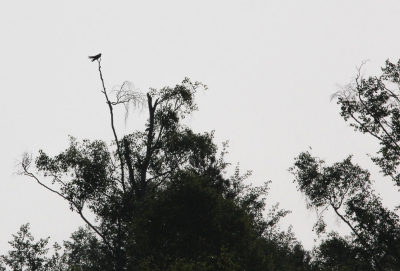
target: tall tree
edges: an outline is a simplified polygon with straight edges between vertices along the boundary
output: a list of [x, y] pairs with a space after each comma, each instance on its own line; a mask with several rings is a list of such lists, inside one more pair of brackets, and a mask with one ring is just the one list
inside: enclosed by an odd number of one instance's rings
[[[296, 158], [295, 165], [290, 170], [295, 176], [295, 181], [299, 190], [306, 195], [308, 208], [316, 208], [318, 215], [318, 220], [315, 226], [317, 233], [324, 232], [326, 224], [323, 219], [323, 212], [330, 207], [344, 223], [348, 225], [352, 232], [350, 237], [343, 238], [332, 232], [316, 251], [318, 264], [324, 270], [400, 270], [400, 230], [399, 217], [394, 211], [384, 207], [380, 198], [376, 196], [371, 186], [370, 173], [351, 162], [351, 156], [339, 163], [329, 166], [325, 166], [324, 161], [306, 152], [301, 154]], [[396, 185], [400, 186], [399, 166], [400, 162], [400, 101], [399, 97], [400, 71], [400, 61], [396, 64], [387, 61], [381, 76], [361, 77], [361, 66], [354, 81], [342, 88], [332, 96], [341, 107], [341, 115], [346, 121], [351, 120], [351, 125], [357, 131], [372, 135], [379, 143], [381, 147], [372, 159], [380, 168], [384, 176], [390, 176]], [[340, 250], [347, 251], [348, 257], [342, 257]], [[350, 269], [336, 269], [345, 266]]]
[[[260, 187], [252, 187], [243, 183], [250, 173], [240, 175], [238, 167], [233, 178], [224, 178], [225, 170], [228, 165], [224, 160], [225, 148], [218, 158], [217, 147], [213, 142], [213, 132], [198, 134], [181, 124], [181, 120], [198, 109], [194, 99], [197, 88], [205, 86], [198, 82], [192, 83], [188, 78], [173, 88], [152, 89], [146, 94], [137, 91], [129, 81], [109, 92], [105, 88], [100, 57], [97, 61], [104, 94], [111, 119], [110, 121], [114, 139], [110, 149], [105, 142], [84, 140], [81, 144], [71, 137], [69, 147], [58, 155], [51, 157], [41, 150], [33, 163], [39, 173], [34, 175], [30, 168], [34, 160], [27, 153], [23, 156], [20, 173], [34, 179], [43, 187], [67, 201], [71, 210], [77, 212], [87, 224], [88, 229], [81, 229], [72, 235], [72, 241], [65, 242], [69, 265], [87, 270], [139, 270], [144, 268], [166, 270], [192, 270], [194, 265], [196, 270], [237, 270], [245, 268], [251, 270], [250, 266], [264, 268], [269, 258], [275, 258], [266, 251], [279, 251], [283, 255], [301, 255], [298, 265], [302, 268], [307, 266], [307, 254], [290, 233], [280, 232], [277, 226], [278, 221], [288, 212], [274, 208], [268, 219], [263, 218], [268, 183]], [[143, 130], [119, 137], [114, 122], [114, 107], [123, 104], [128, 114], [130, 105], [147, 107], [149, 117]], [[94, 223], [90, 221], [85, 214], [88, 210], [96, 216]], [[39, 174], [51, 179], [51, 185], [41, 180]], [[272, 270], [285, 270], [284, 264], [280, 266]], [[114, 101], [110, 97], [112, 92], [115, 96]]]
[[[119, 89], [115, 89], [115, 101], [109, 100], [109, 94], [106, 90], [99, 60], [98, 65], [104, 94], [110, 113], [115, 148], [110, 151], [105, 142], [84, 140], [82, 144], [71, 138], [70, 147], [60, 154], [54, 157], [49, 157], [42, 149], [35, 161], [36, 169], [46, 177], [52, 177], [52, 184], [57, 184], [59, 189], [46, 184], [28, 169], [33, 161], [30, 156], [24, 155], [21, 164], [22, 168], [21, 173], [33, 178], [41, 185], [69, 202], [71, 210], [76, 211], [93, 231], [97, 233], [108, 248], [109, 255], [115, 262], [117, 270], [121, 270], [125, 264], [125, 243], [128, 223], [135, 210], [136, 201], [143, 201], [147, 195], [163, 185], [178, 169], [189, 166], [189, 158], [199, 163], [203, 162], [212, 156], [215, 148], [211, 141], [211, 134], [195, 134], [189, 129], [179, 124], [179, 120], [197, 109], [194, 99], [194, 95], [200, 83], [192, 83], [186, 78], [182, 84], [172, 88], [167, 87], [160, 90], [152, 89], [146, 96], [136, 91], [129, 82], [125, 82]], [[146, 130], [136, 132], [119, 139], [115, 128], [113, 110], [116, 105], [123, 104], [127, 110], [132, 103], [136, 106], [147, 104], [149, 115]], [[95, 225], [84, 214], [84, 206], [94, 213], [99, 224]]]

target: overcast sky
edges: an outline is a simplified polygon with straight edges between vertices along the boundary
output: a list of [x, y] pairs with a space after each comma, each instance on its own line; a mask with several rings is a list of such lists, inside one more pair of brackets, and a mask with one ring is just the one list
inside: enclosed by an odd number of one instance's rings
[[[101, 52], [104, 79], [108, 90], [128, 80], [145, 93], [151, 87], [158, 88], [179, 84], [185, 77], [208, 84], [209, 90], [198, 92], [197, 99], [200, 109], [186, 123], [196, 132], [215, 131], [215, 139], [219, 146], [226, 140], [230, 141], [228, 160], [234, 167], [239, 161], [242, 172], [253, 169], [253, 176], [249, 179], [255, 186], [272, 179], [268, 208], [280, 201], [280, 207], [294, 211], [281, 222], [282, 230], [293, 224], [296, 235], [307, 249], [313, 248], [315, 235], [311, 229], [316, 217], [314, 212], [306, 209], [304, 197], [297, 191], [292, 176], [287, 171], [297, 155], [311, 146], [313, 155], [325, 158], [328, 164], [342, 160], [350, 154], [354, 154], [354, 160], [371, 171], [377, 183], [376, 188], [388, 207], [398, 204], [398, 192], [391, 182], [378, 174], [378, 170], [365, 155], [378, 149], [378, 144], [366, 135], [356, 133], [340, 118], [338, 105], [330, 100], [330, 95], [338, 90], [336, 84], [345, 85], [356, 75], [356, 68], [364, 60], [370, 60], [364, 67], [365, 75], [378, 75], [387, 58], [396, 63], [400, 57], [400, 3], [396, 1], [204, 1], [1, 1], [0, 6], [0, 89], [1, 96], [0, 187], [0, 254], [5, 254], [9, 248], [7, 243], [22, 224], [30, 222], [35, 239], [50, 236], [50, 242], [66, 240], [83, 223], [76, 213], [70, 211], [66, 202], [42, 188], [32, 179], [14, 175], [16, 162], [26, 150], [35, 156], [41, 148], [51, 155], [56, 155], [68, 146], [68, 135], [81, 139], [100, 139], [111, 143], [112, 137], [107, 106], [103, 97], [96, 63], [90, 62], [87, 57]], [[116, 115], [119, 136], [137, 129], [146, 129], [141, 124], [146, 112], [132, 112], [125, 127], [122, 108]], [[331, 213], [327, 217], [333, 229], [346, 232], [346, 225], [337, 223]]]

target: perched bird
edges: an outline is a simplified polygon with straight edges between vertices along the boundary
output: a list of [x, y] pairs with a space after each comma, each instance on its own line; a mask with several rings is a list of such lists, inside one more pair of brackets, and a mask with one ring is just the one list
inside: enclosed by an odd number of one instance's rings
[[93, 56], [89, 56], [89, 59], [92, 59], [92, 62], [99, 59], [101, 56], [101, 52], [100, 54]]

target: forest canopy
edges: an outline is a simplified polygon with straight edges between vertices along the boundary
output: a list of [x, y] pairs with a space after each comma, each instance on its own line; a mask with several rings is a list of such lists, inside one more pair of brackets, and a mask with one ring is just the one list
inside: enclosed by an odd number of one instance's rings
[[[137, 91], [129, 81], [113, 91], [106, 90], [101, 67], [101, 54], [92, 60], [97, 62], [103, 93], [110, 115], [110, 124], [113, 136], [111, 144], [101, 140], [79, 140], [70, 136], [69, 148], [52, 157], [43, 150], [35, 157], [24, 153], [21, 161], [19, 174], [29, 177], [45, 189], [68, 202], [70, 210], [78, 214], [87, 225], [71, 234], [70, 240], [64, 241], [63, 246], [53, 244], [53, 255], [49, 256], [48, 238], [35, 242], [29, 231], [29, 224], [23, 225], [10, 243], [12, 250], [0, 257], [0, 270], [250, 270], [310, 270], [310, 255], [296, 239], [291, 229], [281, 232], [278, 222], [290, 212], [279, 208], [279, 204], [274, 205], [265, 216], [266, 199], [269, 181], [259, 187], [252, 186], [247, 180], [251, 175], [251, 170], [241, 174], [238, 165], [232, 177], [227, 176], [226, 169], [230, 164], [225, 161], [228, 145], [226, 141], [220, 153], [214, 141], [214, 131], [197, 133], [181, 123], [183, 119], [198, 110], [195, 95], [198, 89], [208, 87], [198, 82], [193, 83], [187, 78], [174, 87], [151, 89], [145, 94]], [[114, 108], [123, 105], [128, 112], [130, 106], [147, 108], [148, 118], [143, 129], [124, 135], [119, 134], [114, 124]], [[94, 220], [89, 219], [88, 212], [95, 216]]]
[[[81, 217], [86, 224], [72, 233], [70, 239], [49, 248], [49, 238], [35, 240], [29, 230], [29, 224], [24, 224], [10, 242], [11, 248], [7, 255], [0, 256], [0, 270], [193, 270], [308, 270], [312, 271], [335, 270], [345, 271], [368, 270], [400, 270], [400, 220], [395, 209], [387, 208], [374, 190], [370, 172], [354, 162], [352, 154], [331, 166], [308, 150], [299, 154], [289, 169], [299, 192], [305, 196], [308, 208], [317, 212], [314, 230], [320, 240], [312, 251], [305, 250], [290, 228], [282, 232], [278, 224], [290, 211], [279, 208], [279, 202], [266, 211], [270, 180], [258, 187], [250, 184], [251, 171], [242, 173], [237, 165], [232, 176], [228, 176], [227, 171], [231, 164], [225, 161], [228, 150], [228, 141], [224, 142], [220, 151], [214, 140], [214, 131], [198, 133], [183, 124], [182, 120], [199, 110], [194, 99], [199, 88], [208, 89], [204, 84], [186, 79], [175, 87], [151, 88], [146, 94], [137, 90], [128, 82], [110, 92], [106, 89], [101, 68], [101, 54], [92, 59], [97, 63], [104, 96], [110, 116], [110, 126], [113, 136], [111, 143], [104, 140], [79, 140], [71, 136], [69, 147], [55, 156], [50, 156], [42, 149], [36, 157], [24, 153], [21, 161], [19, 174], [29, 177], [45, 189], [67, 202], [71, 210]], [[380, 76], [362, 77], [360, 67], [354, 80], [331, 96], [340, 107], [340, 115], [354, 130], [371, 136], [380, 143], [380, 148], [371, 159], [380, 169], [382, 175], [392, 180], [395, 186], [400, 186], [400, 89], [400, 60], [396, 65], [387, 60]], [[127, 114], [131, 106], [147, 108], [148, 119], [142, 129], [123, 135], [119, 134], [114, 124], [114, 108], [124, 106]], [[330, 209], [352, 232], [347, 236], [334, 231], [328, 232], [324, 214]], [[95, 216], [94, 220], [89, 219], [88, 213]]]

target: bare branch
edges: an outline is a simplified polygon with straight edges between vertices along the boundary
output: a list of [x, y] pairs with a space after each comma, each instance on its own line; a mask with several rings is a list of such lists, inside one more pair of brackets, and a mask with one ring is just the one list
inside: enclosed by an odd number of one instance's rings
[[108, 104], [111, 118], [111, 125], [114, 136], [115, 141], [116, 143], [118, 156], [120, 161], [121, 173], [121, 181], [124, 193], [125, 192], [126, 192], [124, 176], [124, 166], [123, 161], [118, 139], [114, 125], [114, 119], [112, 103], [110, 101], [108, 97], [103, 78], [101, 68], [101, 60], [98, 60], [99, 70], [100, 76], [102, 83], [103, 88], [102, 93], [105, 95], [107, 103]]

